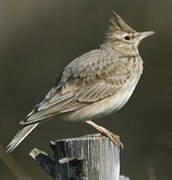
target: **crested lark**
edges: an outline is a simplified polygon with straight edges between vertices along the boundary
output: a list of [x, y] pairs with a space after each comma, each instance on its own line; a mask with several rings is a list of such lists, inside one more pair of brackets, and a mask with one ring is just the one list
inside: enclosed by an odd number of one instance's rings
[[138, 43], [144, 38], [153, 34], [153, 31], [143, 32], [141, 33], [137, 32], [126, 24], [122, 18], [114, 12], [111, 21], [111, 26], [107, 32], [106, 39], [99, 49], [93, 50], [73, 60], [69, 65], [65, 67], [63, 72], [57, 81], [55, 85], [46, 96], [42, 102], [36, 106], [34, 110], [27, 116], [23, 122], [21, 122], [22, 128], [6, 148], [6, 151], [13, 151], [26, 136], [44, 119], [57, 115], [62, 115], [63, 119], [71, 121], [79, 121], [77, 120], [85, 121], [103, 134], [110, 137], [111, 141], [120, 143], [116, 135], [114, 135], [109, 131], [102, 127], [97, 125], [91, 121], [99, 117], [101, 117], [118, 110], [124, 106], [132, 94], [139, 80], [143, 70], [143, 62], [138, 51]]

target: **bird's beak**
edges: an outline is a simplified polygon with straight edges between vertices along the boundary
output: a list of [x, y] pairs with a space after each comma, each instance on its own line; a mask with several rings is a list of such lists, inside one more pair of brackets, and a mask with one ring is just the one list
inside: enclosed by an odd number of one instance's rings
[[154, 34], [154, 31], [148, 31], [139, 33], [140, 34], [139, 39], [140, 40], [141, 40]]

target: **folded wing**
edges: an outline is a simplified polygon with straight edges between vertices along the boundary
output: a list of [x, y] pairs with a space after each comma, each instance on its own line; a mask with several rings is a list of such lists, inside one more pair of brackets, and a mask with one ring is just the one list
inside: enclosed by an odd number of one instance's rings
[[55, 115], [69, 112], [76, 111], [98, 101], [108, 97], [117, 93], [129, 79], [131, 73], [130, 69], [127, 69], [126, 66], [128, 62], [122, 62], [116, 57], [110, 55], [106, 52], [102, 50], [95, 50], [91, 51], [76, 59], [65, 68], [63, 73], [59, 80], [57, 85], [50, 91], [41, 103], [37, 105], [33, 112], [31, 112], [21, 124], [25, 125], [32, 124]]

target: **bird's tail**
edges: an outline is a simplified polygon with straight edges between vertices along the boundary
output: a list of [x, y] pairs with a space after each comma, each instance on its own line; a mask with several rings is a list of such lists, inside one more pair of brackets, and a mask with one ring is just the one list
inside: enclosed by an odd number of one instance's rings
[[30, 132], [35, 128], [36, 128], [36, 126], [40, 123], [36, 123], [34, 124], [33, 124], [23, 127], [16, 135], [5, 149], [6, 152], [12, 152], [24, 139], [27, 135], [29, 135]]

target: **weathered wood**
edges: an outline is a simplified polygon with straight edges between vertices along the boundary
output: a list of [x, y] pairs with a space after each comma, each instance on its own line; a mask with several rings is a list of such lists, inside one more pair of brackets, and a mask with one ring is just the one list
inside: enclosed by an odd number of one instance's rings
[[43, 169], [47, 171], [50, 176], [57, 180], [115, 180], [119, 180], [120, 165], [119, 154], [119, 148], [109, 141], [109, 138], [102, 136], [86, 136], [77, 138], [69, 139], [64, 139], [49, 143], [54, 153], [54, 161], [45, 153], [36, 149], [32, 150], [30, 154], [35, 160], [37, 160]]
[[44, 152], [39, 150], [40, 149], [34, 148], [29, 154], [33, 159], [37, 161], [40, 166], [53, 178], [55, 178], [55, 173], [54, 171], [55, 163], [48, 155], [48, 154]]

